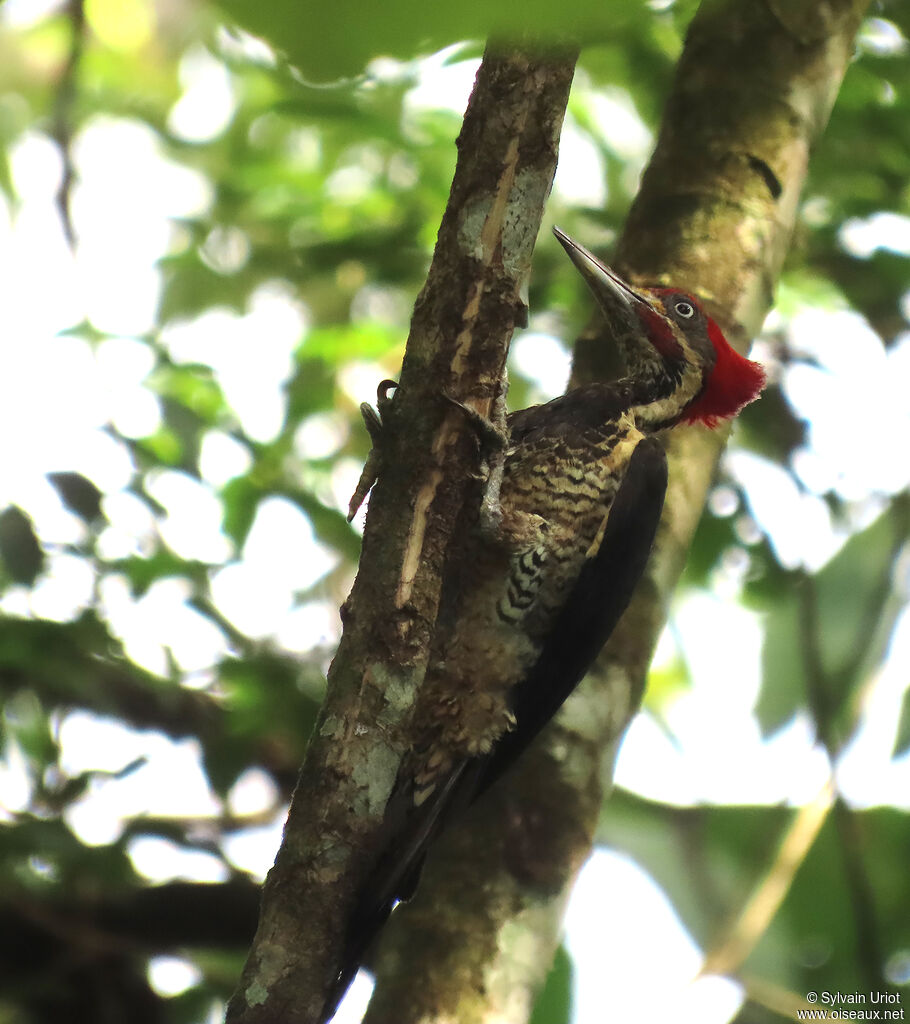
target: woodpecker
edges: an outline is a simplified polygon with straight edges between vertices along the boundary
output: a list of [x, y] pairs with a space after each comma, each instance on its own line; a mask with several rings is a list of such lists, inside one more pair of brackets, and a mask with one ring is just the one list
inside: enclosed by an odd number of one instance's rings
[[443, 581], [438, 637], [412, 724], [413, 744], [403, 760], [384, 816], [384, 847], [361, 892], [351, 920], [343, 962], [327, 999], [323, 1020], [329, 1020], [371, 941], [397, 902], [414, 893], [427, 846], [459, 808], [464, 808], [496, 781], [544, 727], [585, 674], [624, 612], [648, 559], [663, 504], [668, 472], [660, 434], [680, 424], [701, 423], [713, 428], [759, 396], [765, 378], [762, 366], [737, 354], [697, 298], [676, 288], [635, 288], [558, 228], [554, 232], [594, 295], [625, 358], [628, 374], [617, 382], [583, 385], [548, 403], [515, 412], [507, 417], [504, 445], [478, 525], [457, 560], [458, 571]]

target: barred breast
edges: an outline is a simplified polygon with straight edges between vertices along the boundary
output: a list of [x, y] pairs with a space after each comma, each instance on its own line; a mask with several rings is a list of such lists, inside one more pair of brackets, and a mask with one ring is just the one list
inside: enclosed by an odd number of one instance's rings
[[535, 662], [559, 609], [563, 606], [586, 559], [596, 553], [613, 500], [634, 447], [642, 437], [630, 415], [626, 415], [567, 436], [541, 433], [507, 449], [501, 493], [501, 538], [478, 543], [453, 629], [437, 661], [429, 666], [418, 713], [418, 741], [413, 752], [416, 803], [422, 802], [460, 759], [485, 754], [514, 723], [507, 695]]

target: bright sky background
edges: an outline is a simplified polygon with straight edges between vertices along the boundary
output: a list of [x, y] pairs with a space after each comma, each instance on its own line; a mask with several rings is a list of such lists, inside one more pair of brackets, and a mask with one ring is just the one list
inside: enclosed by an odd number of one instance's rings
[[[157, 532], [178, 555], [229, 563], [213, 575], [214, 598], [224, 614], [246, 633], [300, 650], [338, 637], [337, 614], [318, 606], [295, 607], [293, 594], [331, 570], [335, 556], [316, 542], [303, 513], [280, 497], [263, 502], [242, 552], [222, 533], [215, 489], [248, 467], [245, 450], [217, 430], [204, 440], [201, 483], [176, 471], [160, 470], [149, 489], [168, 512], [162, 525], [126, 489], [132, 469], [128, 450], [102, 429], [110, 421], [127, 437], [145, 436], [161, 421], [158, 400], [145, 383], [154, 355], [137, 336], [151, 328], [162, 284], [155, 260], [187, 242], [171, 218], [199, 215], [213, 201], [208, 181], [164, 158], [150, 129], [126, 120], [98, 117], [82, 128], [73, 150], [80, 180], [73, 199], [78, 251], [68, 251], [54, 205], [62, 164], [53, 143], [37, 132], [18, 141], [9, 157], [21, 204], [15, 212], [0, 198], [0, 347], [0, 434], [17, 440], [0, 450], [0, 508], [15, 502], [28, 512], [50, 553], [47, 571], [35, 591], [11, 590], [0, 607], [6, 613], [69, 620], [91, 601], [95, 583], [90, 567], [64, 550], [86, 530], [46, 481], [45, 473], [66, 468], [87, 474], [103, 491], [107, 525], [99, 545], [110, 558], [148, 550]], [[668, 663], [680, 642], [696, 683], [666, 710], [676, 744], [645, 714], [629, 730], [616, 771], [616, 783], [643, 795], [684, 805], [706, 802], [802, 803], [815, 795], [826, 775], [826, 763], [803, 716], [765, 742], [752, 712], [759, 685], [761, 621], [732, 601], [737, 572], [718, 576], [714, 592], [692, 595], [677, 605], [657, 658]], [[785, 566], [820, 567], [844, 542], [819, 495], [830, 487], [855, 504], [858, 527], [872, 519], [882, 500], [910, 483], [910, 459], [895, 459], [850, 434], [841, 410], [859, 387], [890, 388], [894, 401], [880, 403], [879, 436], [910, 438], [910, 332], [888, 352], [861, 318], [848, 311], [799, 310], [788, 328], [791, 347], [807, 359], [786, 371], [783, 384], [791, 403], [811, 421], [809, 444], [795, 462], [804, 490], [782, 469], [746, 451], [728, 454], [727, 462]], [[626, 857], [601, 850], [584, 869], [567, 917], [567, 941], [577, 964], [577, 1022], [596, 1022], [604, 984], [618, 1003], [617, 1019], [641, 1019], [641, 992], [655, 990], [654, 962], [665, 964], [659, 1017], [683, 1024], [721, 1024], [734, 1016], [742, 996], [732, 982], [695, 978], [702, 957], [659, 888]], [[72, 712], [59, 724], [65, 771], [117, 771], [141, 755], [147, 763], [122, 779], [98, 779], [66, 815], [69, 826], [87, 844], [109, 843], [136, 812], [204, 817], [222, 812], [201, 770], [197, 745]], [[279, 431], [286, 407], [283, 390], [307, 315], [287, 285], [278, 281], [259, 290], [244, 315], [217, 310], [168, 330], [162, 338], [174, 361], [209, 364], [249, 436], [266, 442]], [[227, 645], [215, 627], [188, 605], [189, 592], [179, 580], [161, 581], [136, 601], [125, 580], [112, 578], [101, 587], [101, 605], [132, 659], [154, 671], [165, 672], [169, 650], [194, 685], [205, 685]], [[862, 730], [837, 772], [842, 792], [859, 807], [887, 802], [910, 809], [910, 757], [889, 761], [901, 694], [910, 674], [910, 616], [903, 614]], [[234, 103], [229, 76], [218, 62], [198, 52], [182, 64], [183, 95], [171, 113], [171, 129], [188, 140], [213, 137], [229, 123]], [[129, 849], [137, 870], [150, 880], [225, 878], [224, 864], [208, 853], [188, 854], [164, 838], [136, 838]], [[555, 190], [568, 200], [596, 205], [604, 200], [601, 157], [568, 119]], [[570, 363], [559, 342], [544, 333], [526, 332], [516, 339], [513, 356], [546, 397], [562, 392]], [[425, 61], [423, 83], [408, 96], [411, 109], [444, 106], [463, 110], [476, 65], [447, 65], [438, 57]], [[597, 101], [615, 147], [643, 168], [652, 140], [626, 97], [606, 94]], [[269, 826], [240, 832], [226, 844], [232, 863], [262, 877], [278, 845], [285, 808], [278, 808]], [[890, 215], [845, 227], [843, 244], [862, 255], [882, 246], [910, 252], [910, 221]], [[265, 774], [252, 769], [234, 786], [229, 807], [239, 814], [275, 809], [277, 794]], [[346, 426], [326, 415], [304, 423], [298, 439], [301, 453], [331, 454], [344, 442]], [[0, 766], [0, 820], [28, 802], [26, 777], [14, 751]], [[152, 982], [165, 993], [192, 985], [195, 969], [177, 958], [159, 958], [150, 967]], [[352, 400], [371, 400], [383, 368], [357, 363], [341, 377]], [[342, 463], [327, 498], [344, 509], [360, 466]], [[93, 349], [81, 338], [59, 334], [86, 318], [114, 337]], [[355, 1021], [370, 988], [361, 978], [337, 1019]], [[0, 17], [24, 19], [23, 4], [9, 1]], [[249, 372], [248, 351], [255, 339], [256, 373]], [[223, 249], [229, 256], [244, 240], [232, 239]], [[758, 345], [758, 358], [771, 359], [771, 348]]]

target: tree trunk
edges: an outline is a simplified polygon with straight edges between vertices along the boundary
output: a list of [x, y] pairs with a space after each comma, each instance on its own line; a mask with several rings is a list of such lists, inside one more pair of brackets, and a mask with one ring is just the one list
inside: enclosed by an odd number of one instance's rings
[[[562, 910], [576, 872], [588, 855], [615, 746], [640, 703], [648, 666], [726, 435], [689, 427], [672, 432], [670, 485], [655, 552], [635, 599], [590, 676], [507, 779], [493, 789], [468, 818], [436, 844], [415, 901], [395, 913], [379, 948], [376, 991], [366, 1019], [371, 1024], [519, 1022], [527, 1020], [558, 941]], [[659, 141], [621, 240], [615, 265], [632, 280], [671, 283], [702, 295], [731, 340], [743, 347], [760, 327], [792, 235], [811, 146], [824, 127], [840, 85], [867, 0], [706, 0], [692, 23], [664, 115]], [[594, 325], [577, 343], [574, 381], [601, 377], [607, 364], [608, 341]]]
[[458, 143], [457, 168], [428, 278], [416, 304], [398, 391], [385, 408], [379, 477], [370, 504], [358, 577], [343, 610], [344, 633], [329, 674], [327, 696], [294, 794], [282, 846], [265, 884], [257, 934], [226, 1018], [232, 1024], [310, 1024], [317, 1019], [338, 963], [344, 927], [353, 898], [370, 865], [383, 813], [408, 737], [409, 718], [424, 675], [437, 609], [445, 551], [466, 500], [478, 500], [479, 452], [464, 414], [444, 399], [446, 394], [488, 416], [499, 387], [514, 323], [525, 321], [524, 289], [542, 213], [555, 169], [559, 136], [574, 67], [574, 54], [543, 55], [490, 48], [480, 70]]

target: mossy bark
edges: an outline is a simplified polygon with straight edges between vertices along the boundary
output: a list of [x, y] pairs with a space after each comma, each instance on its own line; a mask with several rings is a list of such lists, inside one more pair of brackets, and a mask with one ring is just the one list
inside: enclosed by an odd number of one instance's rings
[[438, 606], [443, 559], [466, 500], [478, 497], [479, 452], [469, 423], [446, 395], [488, 415], [499, 387], [512, 330], [526, 315], [523, 297], [533, 249], [556, 164], [558, 141], [574, 67], [574, 53], [544, 55], [491, 48], [482, 64], [458, 143], [457, 168], [427, 282], [416, 303], [398, 390], [386, 410], [381, 447], [381, 473], [371, 498], [358, 577], [343, 610], [344, 633], [329, 674], [327, 695], [294, 795], [281, 849], [265, 884], [257, 934], [226, 1019], [233, 1024], [310, 1024], [317, 1020], [338, 963], [345, 921], [376, 846], [384, 809], [403, 752], [409, 744], [408, 725], [424, 674]]

